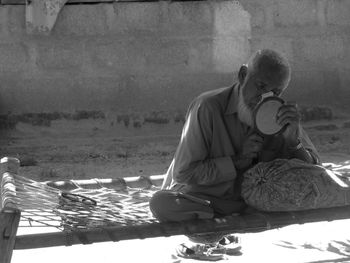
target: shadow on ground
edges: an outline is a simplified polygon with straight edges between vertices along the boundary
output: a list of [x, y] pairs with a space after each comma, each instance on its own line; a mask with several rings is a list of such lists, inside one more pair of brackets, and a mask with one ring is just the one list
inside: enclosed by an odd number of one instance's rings
[[324, 245], [320, 244], [320, 245], [311, 244], [307, 243], [301, 244], [294, 244], [290, 242], [286, 241], [280, 241], [280, 243], [275, 243], [276, 246], [278, 246], [290, 249], [308, 249], [315, 250], [323, 252], [329, 252], [333, 253], [338, 256], [343, 256], [339, 258], [338, 258], [323, 260], [312, 261], [306, 262], [304, 263], [310, 263], [343, 262], [350, 262], [350, 240], [348, 239], [344, 241], [331, 240], [333, 241], [327, 243]]

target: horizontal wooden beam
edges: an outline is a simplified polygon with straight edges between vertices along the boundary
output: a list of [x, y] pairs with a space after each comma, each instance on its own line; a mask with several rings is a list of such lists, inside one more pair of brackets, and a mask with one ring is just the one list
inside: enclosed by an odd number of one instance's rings
[[[87, 3], [85, 4], [92, 3], [103, 3], [122, 2], [158, 2], [158, 0], [68, 0], [67, 4], [72, 4]], [[27, 0], [0, 0], [0, 4], [5, 5], [24, 5], [26, 1]]]
[[164, 175], [152, 175], [150, 176], [125, 177], [117, 179], [90, 179], [80, 180], [52, 181], [42, 182], [47, 185], [58, 189], [62, 191], [70, 191], [75, 189], [79, 187], [84, 188], [93, 188], [91, 187], [99, 188], [102, 186], [107, 188], [119, 190], [117, 189], [125, 189], [126, 187], [137, 188], [146, 188], [153, 185], [160, 187], [162, 184], [164, 179]]
[[134, 226], [125, 226], [100, 228], [67, 232], [61, 232], [47, 233], [17, 236], [14, 249], [25, 249], [60, 246], [68, 246], [78, 244], [89, 244], [99, 242], [150, 238], [155, 237], [181, 235], [189, 235], [201, 233], [251, 233], [265, 231], [271, 229], [278, 228], [293, 224], [300, 224], [324, 221], [330, 221], [350, 218], [350, 206], [337, 207], [290, 212], [277, 212], [248, 214], [237, 216], [229, 216], [221, 218], [196, 220], [180, 222], [156, 223]]

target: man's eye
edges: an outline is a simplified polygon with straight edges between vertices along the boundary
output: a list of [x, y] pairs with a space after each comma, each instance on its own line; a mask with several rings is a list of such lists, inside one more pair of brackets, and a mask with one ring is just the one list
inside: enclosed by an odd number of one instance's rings
[[264, 90], [266, 86], [267, 85], [261, 84], [259, 84], [258, 87], [259, 90]]
[[278, 90], [274, 90], [273, 92], [275, 96], [279, 96], [280, 95], [280, 91]]

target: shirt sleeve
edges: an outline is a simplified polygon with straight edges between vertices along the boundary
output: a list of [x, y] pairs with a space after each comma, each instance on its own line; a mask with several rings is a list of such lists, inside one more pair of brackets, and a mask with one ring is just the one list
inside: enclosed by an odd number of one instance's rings
[[225, 157], [211, 158], [210, 155], [210, 150], [212, 142], [213, 128], [213, 109], [208, 103], [195, 101], [190, 106], [183, 129], [179, 145], [175, 154], [174, 163], [173, 178], [175, 182], [183, 184], [210, 185], [234, 180], [236, 176], [236, 171], [230, 156]]
[[321, 162], [319, 154], [308, 135], [307, 134], [303, 128], [301, 130], [301, 142], [303, 146], [309, 153], [312, 157], [314, 161], [315, 164], [321, 164]]
[[[310, 154], [313, 160], [312, 163], [316, 164], [320, 164], [321, 163], [319, 154], [318, 153], [316, 149], [311, 140], [303, 128], [301, 128], [300, 139], [304, 149]], [[283, 152], [282, 155], [284, 158], [290, 158], [290, 156], [294, 156], [294, 152], [290, 152], [292, 151], [288, 149], [285, 143], [283, 143], [282, 152]]]

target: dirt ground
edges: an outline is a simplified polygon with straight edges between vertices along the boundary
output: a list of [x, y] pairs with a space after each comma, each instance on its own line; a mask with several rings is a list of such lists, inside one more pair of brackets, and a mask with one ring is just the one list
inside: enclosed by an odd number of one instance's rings
[[[0, 130], [0, 156], [12, 156], [20, 158], [23, 165], [20, 169], [20, 174], [38, 181], [93, 178], [112, 178], [130, 176], [160, 174], [164, 173], [171, 161], [180, 137], [183, 123], [172, 121], [166, 124], [145, 123], [140, 127], [129, 126], [107, 119], [59, 120], [52, 121], [50, 126], [40, 126], [19, 122], [13, 130]], [[341, 220], [329, 223], [322, 222], [311, 224], [290, 226], [285, 228], [254, 234], [242, 234], [242, 256], [229, 258], [226, 262], [350, 262], [350, 241], [348, 237], [348, 225], [350, 220]], [[172, 254], [178, 244], [187, 240], [183, 235], [169, 238], [158, 238], [143, 240], [130, 240], [116, 243], [108, 242], [86, 246], [58, 247], [41, 249], [15, 250], [12, 262], [45, 262], [49, 259], [53, 262], [74, 262], [78, 259], [87, 263], [100, 260], [102, 254], [105, 262], [137, 262], [167, 262], [176, 263], [197, 261], [173, 259]], [[344, 164], [350, 162], [350, 115], [342, 114], [330, 120], [309, 121], [303, 124], [322, 157], [322, 161], [326, 163]]]
[[[101, 119], [67, 120], [65, 119], [52, 121], [50, 126], [40, 126], [19, 122], [15, 129], [1, 130], [2, 134], [0, 141], [0, 156], [12, 156], [20, 158], [22, 165], [20, 173], [32, 179], [42, 181], [68, 179], [101, 178], [111, 178], [144, 175], [162, 174], [166, 172], [176, 149], [180, 136], [183, 123], [172, 121], [166, 124], [144, 123], [141, 127], [133, 125], [126, 126], [121, 122], [116, 122], [112, 117]], [[322, 162], [342, 163], [350, 161], [350, 114], [343, 113], [336, 116], [331, 120], [305, 121], [303, 125], [322, 157]]]

